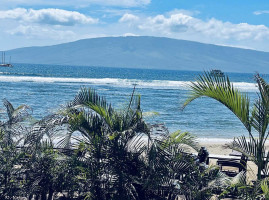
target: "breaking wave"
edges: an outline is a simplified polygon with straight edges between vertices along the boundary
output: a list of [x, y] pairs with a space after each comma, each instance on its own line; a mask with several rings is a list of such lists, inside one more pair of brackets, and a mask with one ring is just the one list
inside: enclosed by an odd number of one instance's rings
[[[137, 85], [136, 87], [140, 88], [163, 89], [172, 89], [189, 90], [190, 81], [182, 81], [160, 80], [149, 80], [129, 79], [107, 78], [70, 78], [52, 77], [48, 77], [26, 76], [0, 76], [0, 82], [29, 82], [52, 83], [79, 83], [84, 84], [103, 85], [119, 87], [134, 87], [132, 86]], [[242, 91], [251, 92], [257, 91], [257, 87], [254, 83], [242, 82], [233, 82], [235, 87]]]

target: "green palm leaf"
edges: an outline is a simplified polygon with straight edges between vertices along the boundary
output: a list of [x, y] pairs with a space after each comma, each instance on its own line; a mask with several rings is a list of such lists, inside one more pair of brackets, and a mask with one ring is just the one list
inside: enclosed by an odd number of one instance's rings
[[[190, 147], [196, 150], [197, 151], [199, 151], [199, 147], [198, 142], [197, 142], [195, 137], [193, 136], [188, 132], [182, 132], [179, 130], [175, 132], [170, 134], [166, 140], [164, 142], [164, 146], [162, 147], [166, 148], [172, 145], [181, 145], [182, 148], [186, 148]], [[186, 146], [183, 146], [184, 145]]]
[[204, 75], [199, 76], [196, 82], [191, 82], [190, 88], [192, 89], [188, 99], [184, 102], [183, 109], [192, 101], [203, 96], [209, 97], [218, 101], [224, 105], [229, 109], [237, 116], [247, 129], [250, 133], [251, 129], [249, 115], [249, 99], [246, 94], [244, 94], [235, 89], [227, 76], [221, 77], [205, 72]]
[[32, 109], [27, 105], [21, 105], [17, 108], [15, 110], [13, 106], [7, 99], [3, 99], [3, 104], [6, 108], [8, 116], [8, 121], [5, 123], [3, 124], [7, 124], [9, 125], [24, 121], [27, 117], [29, 117], [32, 112]]
[[252, 113], [252, 125], [259, 133], [260, 141], [264, 141], [267, 139], [268, 135], [266, 133], [269, 122], [269, 85], [257, 74], [255, 77], [258, 85], [259, 91], [259, 98], [255, 101]]
[[[234, 113], [240, 120], [246, 128], [250, 136], [249, 141], [243, 136], [235, 139], [233, 143], [227, 146], [233, 149], [241, 152], [252, 159], [258, 168], [258, 173], [257, 175], [258, 179], [261, 179], [261, 174], [262, 170], [265, 174], [268, 174], [268, 169], [267, 165], [269, 161], [269, 151], [266, 154], [265, 143], [269, 135], [268, 129], [269, 119], [269, 85], [257, 74], [255, 77], [256, 83], [257, 81], [259, 91], [258, 98], [254, 103], [253, 108], [251, 112], [251, 117], [249, 111], [249, 100], [246, 94], [241, 93], [236, 88], [235, 90], [233, 86], [230, 82], [228, 76], [220, 77], [205, 72], [205, 74], [200, 76], [196, 82], [192, 82], [191, 86], [190, 86], [192, 90], [190, 96], [186, 101], [183, 108], [187, 105], [192, 101], [200, 97], [204, 96], [209, 97], [218, 101], [224, 105]], [[258, 138], [254, 138], [251, 128], [254, 128], [258, 134]]]

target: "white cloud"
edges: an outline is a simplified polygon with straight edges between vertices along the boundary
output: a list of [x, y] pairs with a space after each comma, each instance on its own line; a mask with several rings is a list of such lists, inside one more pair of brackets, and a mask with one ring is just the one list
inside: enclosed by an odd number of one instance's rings
[[175, 9], [166, 13], [169, 15], [171, 15], [180, 13], [185, 15], [194, 16], [200, 14], [200, 11], [195, 10], [191, 10], [179, 9]]
[[130, 23], [135, 22], [139, 20], [139, 17], [132, 14], [127, 13], [125, 14], [120, 18], [119, 22], [124, 23], [125, 22]]
[[44, 38], [48, 39], [49, 38], [55, 40], [64, 40], [67, 38], [72, 39], [76, 37], [75, 33], [71, 31], [67, 31], [52, 29], [47, 27], [33, 26], [25, 26], [21, 25], [16, 28], [7, 32], [10, 33], [8, 34], [20, 36], [24, 36], [27, 38], [37, 38], [41, 39]]
[[31, 22], [43, 24], [59, 25], [70, 26], [77, 24], [91, 24], [96, 23], [99, 21], [98, 20], [85, 15], [78, 12], [59, 9], [50, 8], [48, 9], [42, 9], [38, 10], [21, 8], [16, 8], [16, 9], [4, 11], [0, 11], [0, 19], [8, 19], [19, 20], [25, 22]]
[[234, 24], [229, 22], [223, 22], [219, 20], [213, 18], [206, 21], [181, 13], [175, 13], [167, 16], [165, 15], [159, 15], [152, 17], [148, 17], [145, 19], [141, 19], [137, 27], [142, 30], [147, 30], [153, 32], [159, 32], [167, 36], [173, 35], [181, 33], [189, 34], [193, 35], [198, 34], [201, 38], [204, 36], [212, 38], [224, 39], [226, 40], [230, 39], [237, 40], [244, 40], [253, 39], [251, 40], [269, 39], [269, 28], [263, 25], [252, 25], [245, 23]]
[[256, 11], [252, 14], [258, 15], [267, 14], [269, 14], [269, 10], [263, 10], [261, 11]]
[[[43, 45], [71, 41], [83, 38], [107, 36], [112, 36], [141, 35], [167, 37], [201, 42], [206, 43], [227, 45], [228, 46], [238, 46], [260, 50], [269, 51], [268, 43], [269, 41], [269, 27], [262, 25], [253, 25], [246, 23], [234, 23], [222, 21], [214, 18], [204, 20], [200, 19], [197, 11], [175, 10], [159, 15], [147, 15], [137, 10], [131, 9], [122, 9], [114, 8], [105, 13], [102, 9], [107, 10], [105, 7], [100, 10], [95, 10], [100, 14], [107, 14], [98, 24], [97, 20], [78, 12], [74, 12], [56, 9], [46, 9], [38, 10], [18, 8], [13, 10], [0, 11], [0, 27], [6, 27], [0, 31], [0, 38], [6, 38], [1, 41], [2, 48], [13, 45], [12, 48], [16, 47], [27, 46], [28, 44]], [[22, 44], [11, 43], [13, 39], [19, 41], [26, 41]], [[8, 42], [4, 41], [9, 38], [13, 38]], [[93, 23], [97, 23], [96, 25], [88, 25]], [[36, 39], [37, 38], [42, 38], [42, 40]]]
[[125, 37], [134, 36], [139, 36], [139, 35], [132, 33], [125, 33], [121, 36]]

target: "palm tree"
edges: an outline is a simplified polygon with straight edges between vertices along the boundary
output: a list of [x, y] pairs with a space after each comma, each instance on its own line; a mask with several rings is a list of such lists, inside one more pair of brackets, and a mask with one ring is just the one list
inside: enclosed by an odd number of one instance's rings
[[19, 194], [21, 190], [21, 188], [20, 179], [18, 179], [20, 175], [21, 170], [18, 166], [19, 162], [24, 156], [24, 154], [16, 149], [16, 144], [18, 143], [7, 143], [5, 139], [5, 132], [1, 130], [0, 131], [0, 199], [10, 199], [14, 198], [14, 196]]
[[[144, 151], [145, 144], [142, 140], [142, 135], [149, 135], [149, 130], [142, 117], [142, 113], [140, 109], [140, 96], [132, 94], [131, 99], [125, 110], [116, 110], [94, 91], [91, 89], [82, 88], [74, 99], [74, 100], [67, 104], [61, 115], [68, 117], [68, 131], [63, 139], [59, 142], [59, 146], [63, 148], [71, 148], [71, 137], [79, 142], [77, 155], [81, 171], [80, 177], [86, 177], [81, 180], [83, 186], [82, 191], [87, 192], [89, 197], [98, 199], [115, 198], [131, 196], [136, 197], [137, 195], [132, 184], [135, 176], [138, 176], [143, 163], [139, 158]], [[80, 132], [80, 136], [74, 137], [73, 134]]]
[[[228, 145], [231, 148], [241, 152], [253, 160], [253, 162], [257, 165], [258, 169], [257, 180], [261, 179], [262, 172], [266, 175], [268, 172], [269, 152], [265, 150], [265, 143], [269, 135], [267, 128], [269, 123], [269, 86], [259, 74], [255, 74], [255, 80], [258, 86], [259, 94], [251, 110], [250, 101], [247, 94], [241, 93], [238, 89], [234, 88], [232, 84], [227, 76], [221, 77], [205, 72], [204, 74], [199, 76], [196, 82], [192, 82], [190, 86], [191, 90], [189, 97], [185, 102], [183, 106], [183, 109], [191, 102], [196, 99], [205, 96], [216, 100], [221, 103], [234, 113], [245, 127], [249, 135], [249, 140], [246, 139], [246, 136], [242, 136], [234, 139], [233, 143]], [[258, 132], [258, 138], [254, 138], [254, 131]]]
[[[188, 133], [177, 132], [173, 134], [154, 138], [151, 134], [149, 126], [143, 119], [143, 115], [140, 106], [140, 96], [132, 94], [130, 100], [125, 109], [120, 110], [116, 110], [94, 91], [91, 89], [82, 88], [72, 102], [68, 103], [62, 114], [68, 116], [69, 126], [69, 131], [60, 142], [59, 146], [67, 148], [71, 147], [70, 138], [74, 138], [79, 142], [78, 151], [78, 156], [82, 166], [81, 177], [85, 177], [82, 182], [84, 186], [83, 190], [88, 192], [88, 197], [98, 199], [143, 199], [155, 197], [158, 199], [172, 199], [179, 192], [174, 183], [174, 179], [178, 178], [182, 174], [186, 174], [192, 171], [193, 162], [185, 160], [182, 156], [182, 152], [184, 148], [183, 143], [188, 145], [197, 149], [197, 144], [193, 142], [194, 138]], [[80, 132], [81, 136], [76, 138], [71, 135], [78, 131]]]
[[[94, 199], [174, 199], [179, 194], [183, 194], [184, 184], [198, 182], [202, 178], [204, 182], [193, 188], [205, 188], [199, 196], [210, 196], [208, 187], [207, 175], [199, 176], [200, 170], [190, 155], [183, 153], [187, 145], [197, 150], [198, 148], [195, 138], [188, 133], [177, 132], [170, 134], [164, 131], [163, 135], [156, 137], [150, 132], [150, 125], [144, 121], [140, 105], [140, 96], [132, 93], [131, 98], [126, 107], [118, 111], [109, 104], [92, 89], [82, 88], [74, 100], [67, 104], [60, 113], [50, 115], [30, 125], [19, 124], [28, 116], [27, 107], [23, 106], [15, 110], [9, 102], [5, 101], [5, 105], [7, 109], [9, 118], [6, 123], [2, 123], [3, 134], [9, 131], [10, 139], [15, 135], [23, 135], [24, 145], [22, 153], [15, 150], [20, 141], [16, 141], [13, 146], [4, 140], [5, 135], [0, 134], [0, 150], [10, 148], [10, 152], [1, 151], [0, 162], [0, 174], [1, 184], [10, 183], [10, 187], [3, 187], [0, 183], [0, 189], [8, 188], [5, 193], [18, 195], [18, 187], [22, 188], [19, 195], [26, 196], [31, 199], [35, 194], [35, 198], [52, 199], [54, 193], [63, 191], [67, 192], [69, 197], [76, 195], [83, 198]], [[15, 165], [22, 166], [19, 170], [23, 173], [21, 185], [9, 181], [16, 173]], [[66, 133], [64, 137], [58, 144], [65, 151], [61, 153], [53, 148], [56, 143], [54, 140], [58, 132]], [[75, 150], [72, 146], [71, 137], [79, 143]], [[186, 194], [190, 194], [189, 200], [194, 196], [193, 191], [189, 190]], [[9, 158], [8, 165], [4, 165]], [[75, 136], [79, 132], [81, 136]], [[185, 176], [186, 180], [181, 179]]]
[[18, 130], [22, 129], [22, 125], [26, 119], [30, 117], [31, 109], [28, 105], [22, 105], [15, 109], [11, 103], [7, 100], [3, 98], [3, 104], [6, 109], [7, 116], [0, 120], [0, 199], [9, 199], [14, 198], [14, 196], [21, 192], [22, 185], [20, 181], [21, 181], [21, 170], [19, 166], [21, 161], [24, 157], [24, 153], [17, 148], [20, 144], [21, 139], [23, 138], [22, 134], [19, 134]]
[[54, 177], [58, 173], [55, 169], [57, 165], [56, 163], [56, 159], [57, 155], [53, 150], [53, 148], [50, 143], [43, 142], [38, 151], [37, 150], [28, 158], [26, 163], [22, 167], [25, 168], [26, 174], [26, 181], [24, 185], [24, 189], [28, 195], [32, 196], [34, 193], [36, 196], [40, 196], [42, 200], [46, 200], [47, 198], [47, 194], [49, 194], [48, 196], [48, 200], [52, 200], [53, 189], [54, 183], [53, 185]]

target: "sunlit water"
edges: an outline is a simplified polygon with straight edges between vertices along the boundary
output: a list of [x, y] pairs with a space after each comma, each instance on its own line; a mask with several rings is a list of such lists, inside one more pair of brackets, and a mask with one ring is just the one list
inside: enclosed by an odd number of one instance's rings
[[[181, 112], [181, 107], [186, 99], [189, 92], [188, 84], [196, 78], [202, 72], [180, 71], [156, 70], [111, 68], [99, 67], [58, 66], [50, 65], [15, 64], [14, 68], [0, 68], [0, 89], [1, 87], [0, 99], [7, 98], [15, 107], [21, 104], [27, 104], [33, 108], [33, 114], [36, 118], [40, 118], [50, 113], [54, 112], [63, 104], [71, 100], [82, 86], [94, 88], [117, 108], [122, 108], [127, 104], [133, 89], [134, 84], [137, 84], [135, 92], [141, 95], [141, 105], [144, 113], [153, 111], [160, 114], [145, 120], [152, 123], [165, 123], [171, 132], [179, 129], [183, 131], [188, 131], [202, 138], [230, 138], [244, 134], [247, 134], [244, 128], [240, 122], [229, 110], [219, 103], [213, 100], [206, 98], [202, 98], [194, 101]], [[234, 85], [242, 91], [247, 92], [252, 102], [256, 98], [257, 89], [252, 74], [227, 73]], [[267, 76], [263, 77], [268, 80]]]

